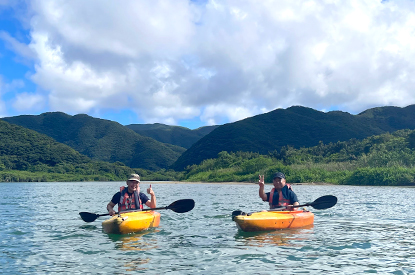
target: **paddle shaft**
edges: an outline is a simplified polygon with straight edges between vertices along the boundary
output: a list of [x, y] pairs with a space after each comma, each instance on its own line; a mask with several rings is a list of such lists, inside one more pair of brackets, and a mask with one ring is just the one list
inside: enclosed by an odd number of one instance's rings
[[[317, 199], [313, 202], [308, 203], [300, 205], [292, 206], [292, 208], [297, 208], [301, 207], [310, 206], [317, 209], [325, 209], [333, 207], [337, 202], [337, 198], [335, 196], [329, 195], [325, 195], [327, 196], [323, 196]], [[268, 211], [277, 211], [283, 209], [287, 209], [287, 207], [279, 207], [281, 208], [276, 208]]]
[[[154, 208], [143, 209], [131, 210], [128, 210], [119, 212], [115, 212], [115, 214], [120, 214], [130, 212], [148, 211], [155, 210], [161, 210], [168, 209], [168, 206], [164, 207]], [[105, 214], [97, 214], [98, 218], [100, 216], [107, 216], [111, 214], [107, 213]]]
[[[195, 204], [194, 200], [190, 199], [184, 199], [173, 202], [169, 206], [156, 208], [143, 209], [129, 210], [117, 212], [114, 213], [116, 214], [134, 212], [143, 211], [160, 210], [169, 209], [177, 213], [184, 213], [189, 211], [193, 209]], [[102, 216], [106, 216], [110, 215], [109, 213], [103, 214], [98, 214], [85, 212], [81, 212], [79, 213], [82, 219], [86, 222], [91, 222], [95, 221], [98, 217]]]
[[[293, 205], [292, 208], [296, 208], [308, 206], [312, 206], [313, 203], [305, 203], [307, 204], [299, 205]], [[285, 207], [274, 208], [267, 211], [278, 211], [283, 209], [287, 209], [289, 207], [287, 207], [283, 206]]]
[[312, 203], [306, 203], [306, 204], [294, 206], [292, 206], [296, 208], [299, 207], [311, 206], [315, 205]]

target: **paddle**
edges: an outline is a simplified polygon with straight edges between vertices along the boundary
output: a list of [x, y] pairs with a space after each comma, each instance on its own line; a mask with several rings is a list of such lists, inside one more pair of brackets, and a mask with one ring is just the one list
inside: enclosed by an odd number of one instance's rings
[[[184, 213], [189, 211], [193, 209], [195, 205], [195, 203], [193, 199], [181, 199], [183, 200], [178, 200], [170, 204], [169, 206], [157, 208], [152, 208], [140, 210], [117, 212], [115, 213], [117, 214], [125, 212], [150, 211], [148, 210], [160, 210], [169, 209], [177, 213]], [[110, 213], [102, 214], [98, 214], [86, 212], [80, 212], [79, 214], [84, 222], [91, 222], [95, 221], [98, 217], [103, 216], [108, 216], [109, 214]]]
[[[337, 202], [337, 197], [336, 197], [332, 195], [326, 195], [317, 199], [313, 202], [307, 203], [302, 205], [294, 206], [294, 208], [302, 207], [306, 206], [310, 206], [314, 208], [314, 209], [321, 210], [330, 208], [334, 206]], [[283, 209], [287, 209], [287, 207], [280, 207], [282, 208], [271, 209], [267, 211], [277, 211]]]
[[[295, 208], [307, 206], [310, 206], [318, 210], [321, 210], [330, 208], [334, 206], [337, 202], [337, 197], [336, 197], [332, 195], [326, 195], [317, 199], [313, 202], [308, 203], [301, 205], [295, 206]], [[239, 215], [250, 215], [250, 213], [246, 213], [239, 210], [237, 210], [232, 212], [232, 220], [234, 220], [234, 216], [235, 217]], [[282, 208], [267, 210], [270, 211], [280, 211], [284, 209], [287, 209], [287, 207], [280, 207]]]

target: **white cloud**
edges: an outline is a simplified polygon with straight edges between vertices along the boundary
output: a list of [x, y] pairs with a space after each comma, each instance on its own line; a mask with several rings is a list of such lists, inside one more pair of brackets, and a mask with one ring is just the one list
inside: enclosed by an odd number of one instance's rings
[[31, 2], [31, 40], [29, 52], [4, 31], [0, 36], [22, 55], [34, 52], [38, 58], [32, 80], [48, 93], [49, 109], [75, 113], [99, 112], [101, 108], [118, 110], [128, 108], [134, 110], [140, 118], [147, 122], [177, 123], [180, 119], [191, 119], [198, 116], [207, 124], [221, 123], [240, 119], [277, 108], [301, 105], [327, 111], [336, 106], [345, 112], [360, 112], [370, 107], [388, 105], [404, 106], [415, 103], [414, 81], [411, 76], [415, 74], [415, 5], [411, 0], [390, 1], [368, 0], [338, 1], [334, 0], [293, 0], [265, 1], [243, 0], [209, 1], [202, 5], [183, 0], [103, 1], [94, 0], [86, 1], [40, 0]]
[[30, 94], [25, 92], [17, 95], [13, 103], [13, 108], [17, 110], [18, 111], [36, 110], [40, 110], [45, 107], [45, 98], [38, 94]]
[[17, 89], [20, 89], [26, 86], [23, 80], [19, 79], [15, 79], [8, 83], [5, 83], [0, 75], [0, 94], [3, 94], [8, 92], [13, 91]]
[[260, 110], [253, 110], [249, 108], [245, 107], [239, 107], [229, 108], [229, 104], [219, 104], [215, 105], [210, 105], [205, 109], [201, 115], [201, 119], [207, 123], [207, 125], [214, 125], [226, 123], [223, 120], [224, 117], [228, 118], [231, 121], [235, 121], [239, 120], [255, 115]]
[[3, 117], [8, 115], [7, 107], [5, 106], [9, 103], [7, 101], [3, 99], [7, 93], [14, 92], [25, 87], [25, 84], [23, 80], [19, 79], [14, 79], [10, 82], [5, 82], [2, 75], [0, 75], [0, 117]]
[[5, 82], [2, 75], [0, 75], [0, 117], [8, 116], [7, 115], [6, 101], [2, 100], [3, 96], [10, 92], [13, 92], [19, 89], [25, 88], [25, 84], [23, 80], [19, 79], [15, 79], [10, 82]]
[[21, 57], [28, 59], [32, 59], [35, 57], [35, 53], [25, 44], [20, 42], [16, 39], [14, 38], [8, 33], [4, 31], [0, 31], [0, 39], [4, 41], [7, 48], [14, 51], [16, 53]]

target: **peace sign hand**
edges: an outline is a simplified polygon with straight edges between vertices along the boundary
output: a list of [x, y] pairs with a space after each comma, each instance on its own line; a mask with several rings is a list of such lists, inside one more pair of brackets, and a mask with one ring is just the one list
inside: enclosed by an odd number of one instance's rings
[[258, 183], [260, 187], [264, 187], [264, 183], [265, 185], [264, 180], [264, 175], [259, 175], [259, 179]]

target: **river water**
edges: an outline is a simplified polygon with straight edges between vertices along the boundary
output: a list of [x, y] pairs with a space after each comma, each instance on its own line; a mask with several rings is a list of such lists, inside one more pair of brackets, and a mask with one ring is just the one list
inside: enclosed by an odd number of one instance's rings
[[[239, 210], [250, 212], [266, 209], [267, 205], [258, 198], [258, 185], [215, 184], [151, 183], [156, 194], [158, 207], [166, 206], [176, 200], [190, 198], [196, 200], [195, 208], [190, 212], [179, 214], [169, 210], [160, 210], [161, 216], [160, 227], [142, 233], [119, 236], [104, 234], [100, 223], [107, 217], [101, 217], [93, 223], [84, 223], [77, 213], [83, 211], [101, 214], [106, 213], [106, 204], [123, 183], [117, 182], [78, 182], [74, 183], [0, 183], [1, 192], [0, 209], [1, 214], [0, 233], [0, 274], [138, 274], [298, 274], [362, 274], [367, 273], [390, 274], [406, 274], [415, 273], [415, 188], [393, 187], [323, 186], [293, 185], [294, 189], [301, 203], [311, 202], [323, 195], [335, 195], [338, 199], [337, 205], [327, 210], [312, 210], [315, 215], [314, 225], [308, 228], [256, 233], [244, 233], [239, 231], [231, 218], [232, 211]], [[142, 191], [147, 188], [151, 182], [141, 182]], [[266, 185], [267, 192], [272, 186]]]

